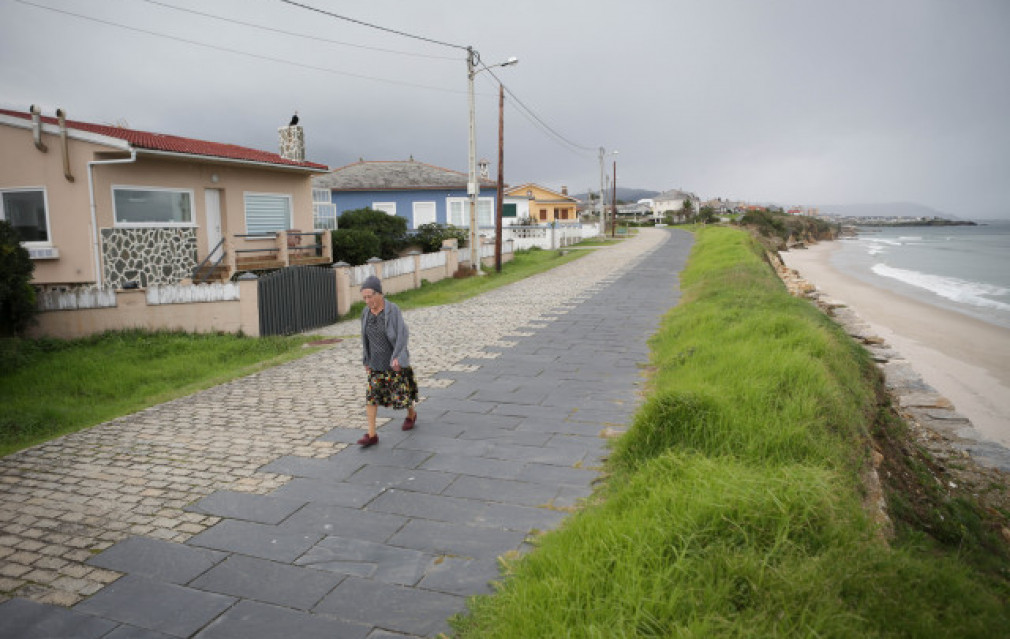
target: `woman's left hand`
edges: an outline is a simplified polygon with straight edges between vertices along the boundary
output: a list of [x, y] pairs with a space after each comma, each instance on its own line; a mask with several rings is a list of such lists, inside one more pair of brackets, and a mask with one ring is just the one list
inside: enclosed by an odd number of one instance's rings
[[393, 370], [397, 372], [399, 372], [401, 369], [398, 358], [396, 358], [392, 360], [391, 365]]

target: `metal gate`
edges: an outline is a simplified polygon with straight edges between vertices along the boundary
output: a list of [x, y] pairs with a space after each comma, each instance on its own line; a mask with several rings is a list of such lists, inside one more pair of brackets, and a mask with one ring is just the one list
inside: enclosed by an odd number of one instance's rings
[[295, 266], [278, 270], [261, 277], [258, 282], [259, 323], [261, 336], [294, 334], [313, 328], [333, 323], [337, 320], [336, 273], [329, 267]]

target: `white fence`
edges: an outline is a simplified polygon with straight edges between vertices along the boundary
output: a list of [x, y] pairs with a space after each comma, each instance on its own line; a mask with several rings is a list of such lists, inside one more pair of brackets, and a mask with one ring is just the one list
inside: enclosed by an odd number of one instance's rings
[[38, 309], [42, 311], [69, 310], [100, 308], [111, 308], [116, 306], [116, 295], [114, 290], [80, 289], [66, 292], [47, 292], [38, 294], [36, 302]]
[[393, 277], [413, 273], [415, 269], [415, 260], [413, 256], [408, 256], [384, 262], [383, 269], [383, 273], [384, 277]]
[[503, 227], [503, 240], [512, 240], [514, 250], [523, 250], [535, 247], [543, 249], [553, 249], [560, 248], [574, 244], [584, 239], [598, 235], [598, 225], [593, 224], [589, 225], [585, 224], [560, 225], [517, 226]]
[[233, 301], [240, 299], [238, 284], [233, 282], [193, 285], [152, 286], [146, 290], [148, 305], [177, 304], [204, 302]]
[[440, 251], [435, 253], [425, 253], [420, 256], [420, 270], [424, 270], [441, 267], [445, 267], [447, 251]]

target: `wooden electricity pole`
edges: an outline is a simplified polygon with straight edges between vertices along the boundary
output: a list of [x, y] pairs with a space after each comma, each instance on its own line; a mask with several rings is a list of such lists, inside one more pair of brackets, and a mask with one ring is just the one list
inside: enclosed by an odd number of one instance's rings
[[498, 142], [498, 171], [497, 190], [498, 192], [496, 210], [495, 229], [495, 266], [497, 274], [501, 272], [502, 264], [502, 252], [503, 198], [503, 117], [504, 95], [503, 86], [500, 82], [499, 89], [499, 119]]
[[617, 208], [616, 199], [616, 192], [617, 188], [616, 183], [616, 160], [613, 161], [613, 186], [612, 203], [613, 201], [612, 210], [612, 238], [616, 237], [616, 206]]

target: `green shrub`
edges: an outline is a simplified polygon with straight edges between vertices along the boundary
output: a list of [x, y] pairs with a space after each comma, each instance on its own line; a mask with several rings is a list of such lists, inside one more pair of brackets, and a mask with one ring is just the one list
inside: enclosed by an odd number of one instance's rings
[[346, 211], [340, 215], [337, 228], [348, 230], [361, 230], [370, 231], [379, 240], [380, 248], [377, 256], [385, 260], [398, 258], [398, 251], [405, 243], [407, 224], [406, 219], [395, 215], [390, 215], [382, 211], [377, 211], [367, 207], [365, 208]]
[[11, 224], [4, 220], [0, 220], [0, 336], [21, 334], [32, 322], [36, 313], [36, 297], [31, 282], [34, 269], [34, 265], [27, 251], [20, 245], [20, 237]]
[[366, 263], [369, 258], [381, 256], [381, 245], [380, 241], [373, 232], [363, 229], [341, 229], [330, 232], [333, 245], [333, 258], [335, 262], [343, 261], [355, 266]]
[[450, 225], [446, 226], [438, 223], [430, 223], [419, 226], [411, 237], [411, 241], [418, 244], [422, 247], [422, 251], [426, 253], [436, 252], [441, 250], [444, 240], [449, 239], [457, 239], [459, 247], [463, 247], [468, 238], [468, 234], [466, 230]]

